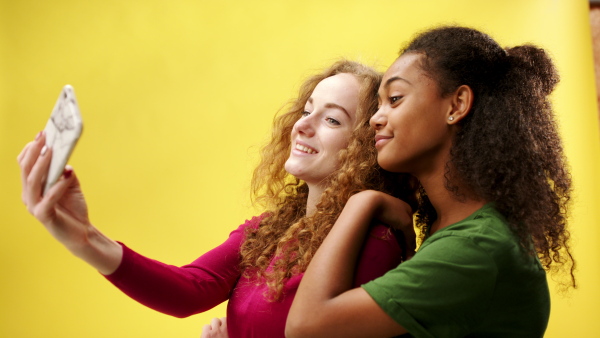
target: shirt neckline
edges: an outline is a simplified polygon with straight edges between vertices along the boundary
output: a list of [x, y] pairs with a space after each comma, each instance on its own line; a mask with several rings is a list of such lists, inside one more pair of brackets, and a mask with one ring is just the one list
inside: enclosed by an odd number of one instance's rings
[[496, 203], [492, 202], [488, 202], [468, 216], [461, 220], [451, 224], [441, 229], [440, 229], [433, 235], [430, 234], [430, 227], [427, 227], [425, 240], [432, 237], [441, 232], [443, 232], [447, 229], [451, 228], [458, 224], [462, 223], [466, 221], [474, 219], [478, 216], [483, 212], [491, 208], [493, 209]]

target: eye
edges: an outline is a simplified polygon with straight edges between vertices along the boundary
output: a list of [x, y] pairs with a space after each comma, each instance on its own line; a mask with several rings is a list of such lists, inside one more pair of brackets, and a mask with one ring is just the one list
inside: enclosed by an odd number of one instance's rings
[[302, 111], [301, 115], [302, 117], [306, 117], [310, 115], [311, 113], [305, 110], [303, 111]]
[[389, 101], [393, 104], [397, 102], [398, 101], [404, 97], [402, 96], [391, 96], [393, 97], [389, 97]]
[[325, 120], [329, 123], [335, 125], [340, 125], [340, 122], [333, 118], [327, 117]]

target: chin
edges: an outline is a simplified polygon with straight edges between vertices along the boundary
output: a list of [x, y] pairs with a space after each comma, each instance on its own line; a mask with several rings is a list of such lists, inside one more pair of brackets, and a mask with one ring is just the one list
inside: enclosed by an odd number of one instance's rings
[[285, 171], [289, 174], [299, 179], [303, 179], [300, 177], [303, 176], [303, 171], [298, 169], [299, 168], [295, 168], [294, 165], [286, 163], [284, 167]]
[[378, 157], [377, 160], [378, 165], [383, 169], [387, 171], [394, 172], [394, 170], [392, 170], [392, 167], [390, 163], [385, 161], [385, 159], [383, 159], [380, 157]]
[[285, 164], [284, 163], [284, 168], [288, 173], [293, 175], [292, 171], [294, 171], [293, 169], [294, 165], [292, 160], [289, 157]]
[[407, 172], [402, 165], [401, 165], [397, 163], [391, 163], [384, 161], [380, 161], [379, 157], [378, 159], [378, 163], [381, 168], [389, 172], [398, 173], [403, 172]]

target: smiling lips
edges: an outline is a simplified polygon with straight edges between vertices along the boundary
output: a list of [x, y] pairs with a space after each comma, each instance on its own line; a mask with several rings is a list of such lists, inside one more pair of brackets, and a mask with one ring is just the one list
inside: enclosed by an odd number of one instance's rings
[[382, 146], [388, 140], [392, 138], [392, 136], [376, 135], [375, 138], [375, 144], [376, 148], [378, 148]]
[[295, 149], [296, 149], [303, 152], [310, 154], [315, 154], [319, 152], [315, 150], [306, 146], [302, 145], [297, 143], [295, 147]]

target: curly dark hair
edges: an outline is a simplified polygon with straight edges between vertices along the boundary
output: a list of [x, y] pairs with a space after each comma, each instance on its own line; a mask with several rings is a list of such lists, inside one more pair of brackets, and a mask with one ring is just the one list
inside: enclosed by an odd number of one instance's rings
[[[475, 95], [470, 114], [461, 120], [450, 151], [450, 159], [446, 166], [446, 188], [459, 197], [471, 193], [486, 200], [495, 202], [496, 208], [505, 216], [524, 249], [531, 254], [537, 253], [545, 269], [554, 273], [565, 268], [570, 274], [570, 286], [577, 287], [574, 275], [575, 263], [569, 245], [570, 234], [566, 227], [567, 212], [571, 190], [571, 180], [549, 97], [559, 80], [559, 76], [548, 54], [542, 49], [532, 45], [525, 45], [504, 49], [486, 34], [470, 28], [447, 26], [433, 29], [420, 34], [401, 51], [400, 55], [407, 53], [418, 53], [423, 55], [420, 66], [437, 82], [442, 97], [453, 92], [461, 85], [468, 85]], [[434, 209], [421, 210], [422, 217], [430, 221], [436, 218]], [[458, 187], [464, 185], [471, 191], [459, 191]]]
[[[256, 277], [268, 285], [267, 299], [274, 301], [281, 299], [285, 279], [305, 271], [313, 256], [332, 227], [347, 201], [354, 194], [369, 189], [382, 191], [404, 200], [416, 211], [417, 207], [416, 193], [418, 185], [417, 179], [408, 174], [389, 173], [381, 169], [377, 162], [377, 154], [374, 144], [374, 130], [370, 129], [369, 120], [377, 110], [377, 92], [382, 75], [369, 67], [353, 61], [341, 60], [322, 72], [306, 80], [299, 90], [298, 98], [292, 102], [287, 112], [275, 118], [271, 141], [263, 148], [261, 161], [254, 172], [252, 183], [254, 201], [268, 210], [261, 221], [259, 228], [246, 228], [246, 238], [241, 248], [241, 268], [246, 277]], [[306, 183], [287, 173], [284, 166], [291, 149], [291, 132], [294, 124], [302, 115], [306, 103], [318, 83], [326, 78], [341, 73], [353, 74], [360, 83], [359, 102], [356, 113], [356, 122], [347, 147], [338, 153], [339, 168], [328, 177], [324, 191], [313, 215], [306, 216], [308, 189]]]

